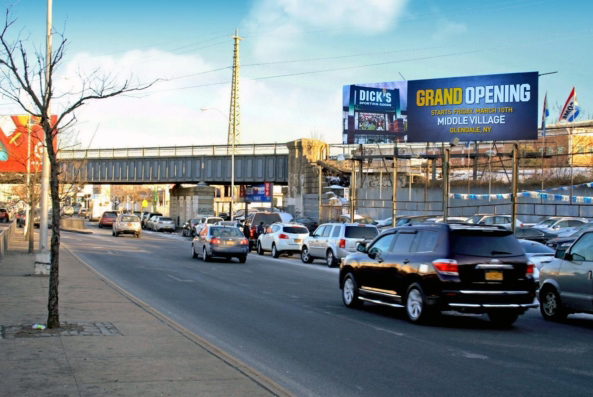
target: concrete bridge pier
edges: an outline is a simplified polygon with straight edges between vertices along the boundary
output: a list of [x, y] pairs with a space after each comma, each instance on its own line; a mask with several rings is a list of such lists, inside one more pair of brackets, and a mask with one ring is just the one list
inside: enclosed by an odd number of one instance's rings
[[215, 188], [210, 186], [195, 186], [186, 188], [176, 185], [170, 192], [170, 214], [177, 226], [181, 226], [187, 220], [201, 216], [208, 215], [214, 215], [214, 200]]

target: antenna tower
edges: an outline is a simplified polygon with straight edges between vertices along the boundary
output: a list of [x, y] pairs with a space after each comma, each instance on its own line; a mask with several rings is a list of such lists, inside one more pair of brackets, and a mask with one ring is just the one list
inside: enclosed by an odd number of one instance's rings
[[240, 61], [239, 48], [239, 43], [242, 38], [238, 36], [238, 29], [236, 29], [234, 36], [231, 36], [234, 40], [233, 70], [232, 81], [232, 86], [229, 116], [229, 121], [227, 145], [227, 154], [237, 153], [237, 145], [241, 143], [240, 126], [240, 113], [239, 80]]

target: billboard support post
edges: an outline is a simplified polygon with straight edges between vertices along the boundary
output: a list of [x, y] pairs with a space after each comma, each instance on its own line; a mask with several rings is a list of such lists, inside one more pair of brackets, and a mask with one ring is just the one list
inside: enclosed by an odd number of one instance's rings
[[393, 163], [392, 192], [392, 225], [394, 228], [396, 224], [396, 220], [397, 190], [397, 154], [398, 156], [397, 144], [394, 149]]
[[356, 173], [356, 164], [354, 158], [352, 161], [352, 169], [350, 185], [351, 189], [350, 196], [350, 222], [354, 222], [356, 206], [355, 200], [356, 200], [357, 191], [356, 186], [357, 188]]
[[518, 143], [515, 142], [513, 145], [513, 165], [512, 174], [513, 172], [512, 181], [512, 204], [511, 225], [511, 229], [515, 234], [516, 230], [516, 223], [518, 200], [517, 194], [518, 190], [518, 186], [519, 168], [518, 166], [519, 162], [519, 148]]
[[449, 168], [450, 148], [448, 147], [444, 149], [443, 168], [443, 222], [447, 224], [448, 218], [448, 210], [449, 202], [448, 204], [449, 196]]

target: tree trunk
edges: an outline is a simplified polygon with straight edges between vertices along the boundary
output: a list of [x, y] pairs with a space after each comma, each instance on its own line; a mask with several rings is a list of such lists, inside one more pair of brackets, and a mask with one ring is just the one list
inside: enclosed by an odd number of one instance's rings
[[51, 265], [48, 304], [48, 313], [47, 328], [60, 328], [58, 298], [59, 274], [60, 221], [60, 203], [59, 190], [58, 167], [57, 155], [54, 150], [53, 143], [53, 135], [50, 131], [49, 117], [46, 125], [44, 122], [44, 129], [46, 132], [46, 148], [48, 155], [50, 167], [50, 185], [52, 208], [52, 233], [50, 243], [50, 251]]

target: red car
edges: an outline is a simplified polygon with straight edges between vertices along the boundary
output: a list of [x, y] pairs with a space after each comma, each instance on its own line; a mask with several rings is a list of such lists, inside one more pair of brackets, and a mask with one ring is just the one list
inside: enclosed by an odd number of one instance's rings
[[117, 217], [117, 212], [115, 211], [105, 211], [102, 215], [99, 221], [98, 226], [100, 228], [107, 227], [111, 228]]
[[9, 212], [4, 208], [0, 208], [0, 222], [9, 222], [10, 218], [9, 216]]

